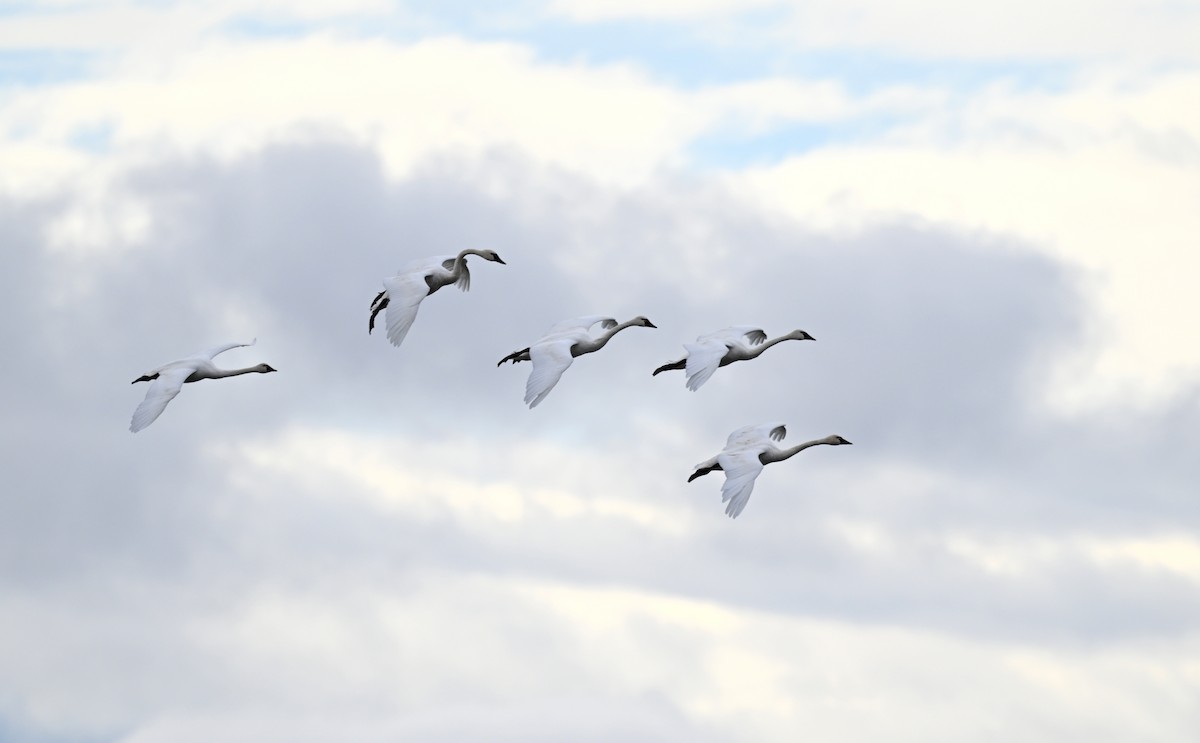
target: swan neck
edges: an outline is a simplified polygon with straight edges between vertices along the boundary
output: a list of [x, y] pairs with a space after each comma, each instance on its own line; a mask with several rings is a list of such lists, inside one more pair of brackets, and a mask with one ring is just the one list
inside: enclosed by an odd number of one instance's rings
[[795, 339], [791, 336], [787, 335], [783, 335], [766, 341], [753, 349], [753, 357], [760, 355], [769, 348], [781, 342]]
[[619, 324], [609, 329], [593, 340], [583, 340], [572, 345], [572, 355], [577, 356], [597, 351], [603, 348], [615, 334], [626, 328], [631, 327], [637, 324], [635, 321], [627, 321], [627, 322]]
[[464, 264], [467, 256], [472, 255], [483, 257], [484, 253], [482, 250], [474, 248], [467, 248], [459, 252], [455, 259], [454, 270], [458, 270], [460, 266]]
[[603, 347], [607, 342], [619, 332], [627, 328], [632, 327], [638, 324], [636, 321], [632, 320], [617, 325], [605, 332], [597, 338], [597, 348]]
[[254, 366], [255, 367], [250, 367], [235, 369], [218, 369], [210, 376], [213, 378], [221, 378], [241, 375], [260, 371], [258, 367]]
[[818, 445], [826, 444], [829, 442], [819, 439], [801, 443], [789, 448], [781, 449], [774, 448], [765, 452], [760, 456], [760, 460], [764, 463], [778, 462], [788, 459], [793, 456], [806, 449]]

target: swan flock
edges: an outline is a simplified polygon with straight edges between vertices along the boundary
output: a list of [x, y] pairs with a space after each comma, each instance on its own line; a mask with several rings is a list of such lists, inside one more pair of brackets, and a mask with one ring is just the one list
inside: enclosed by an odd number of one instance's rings
[[[539, 340], [502, 358], [497, 364], [531, 362], [523, 401], [531, 409], [543, 402], [577, 357], [602, 350], [619, 332], [632, 327], [658, 328], [647, 318], [640, 315], [622, 323], [607, 315], [587, 315], [554, 324]], [[383, 279], [383, 288], [371, 302], [367, 334], [373, 333], [378, 315], [383, 312], [388, 342], [399, 348], [415, 321], [423, 299], [452, 284], [468, 292], [471, 278], [466, 258], [472, 256], [503, 265], [507, 265], [494, 250], [466, 249], [453, 256], [438, 256], [411, 262], [391, 277]], [[722, 452], [695, 466], [688, 482], [718, 470], [726, 475], [721, 492], [726, 514], [733, 519], [743, 512], [759, 474], [767, 464], [783, 461], [818, 444], [834, 446], [852, 444], [840, 435], [831, 435], [781, 449], [775, 444], [786, 436], [785, 423], [750, 424], [731, 433]], [[758, 326], [737, 325], [699, 336], [693, 343], [684, 343], [685, 357], [655, 368], [650, 375], [683, 370], [687, 390], [696, 391], [720, 368], [736, 362], [754, 360], [770, 347], [788, 340], [815, 340], [809, 333], [798, 329], [772, 339]], [[231, 349], [254, 346], [257, 339], [247, 343], [226, 343], [162, 365], [138, 377], [133, 383], [149, 382], [146, 395], [133, 413], [129, 430], [135, 434], [153, 423], [187, 383], [258, 373], [265, 374], [278, 371], [264, 362], [244, 368], [222, 369], [212, 363], [215, 357]]]

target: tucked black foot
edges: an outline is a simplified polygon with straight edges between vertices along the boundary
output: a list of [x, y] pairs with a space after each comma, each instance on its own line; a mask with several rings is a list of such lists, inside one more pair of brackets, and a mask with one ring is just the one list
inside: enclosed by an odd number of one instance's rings
[[530, 348], [525, 348], [509, 355], [500, 360], [496, 365], [499, 366], [506, 362], [510, 361], [515, 364], [522, 361], [530, 361]]

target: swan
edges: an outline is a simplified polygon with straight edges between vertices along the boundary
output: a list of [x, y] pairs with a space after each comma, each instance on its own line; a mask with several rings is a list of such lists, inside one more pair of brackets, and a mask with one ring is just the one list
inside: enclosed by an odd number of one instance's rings
[[388, 340], [395, 346], [400, 346], [416, 318], [421, 301], [444, 286], [455, 284], [464, 292], [470, 289], [470, 275], [466, 260], [467, 255], [475, 255], [490, 261], [506, 265], [494, 250], [465, 249], [455, 256], [439, 256], [415, 261], [398, 271], [397, 275], [383, 280], [384, 289], [371, 302], [368, 332], [373, 332], [376, 316], [387, 307], [386, 322]]
[[178, 395], [183, 384], [208, 379], [217, 379], [251, 373], [268, 373], [278, 371], [265, 363], [239, 369], [219, 369], [212, 362], [217, 355], [235, 348], [252, 346], [256, 343], [255, 339], [248, 343], [231, 343], [217, 346], [179, 360], [161, 366], [134, 380], [133, 384], [141, 382], [151, 382], [145, 398], [132, 415], [130, 431], [135, 433], [147, 427], [163, 412], [170, 401]]
[[[639, 326], [657, 328], [647, 317], [640, 316], [620, 324], [613, 318], [600, 315], [591, 315], [557, 323], [540, 339], [529, 347], [510, 354], [499, 361], [497, 367], [510, 360], [514, 364], [524, 361], [532, 361], [532, 369], [527, 382], [524, 401], [532, 410], [547, 396], [576, 357], [600, 350], [619, 332], [629, 327]], [[605, 330], [599, 336], [593, 337], [590, 330], [597, 323]]]
[[722, 488], [722, 502], [728, 502], [725, 512], [730, 518], [736, 518], [744, 509], [752, 491], [757, 477], [765, 465], [785, 460], [808, 448], [819, 445], [849, 445], [853, 443], [838, 435], [832, 435], [798, 444], [781, 450], [772, 441], [782, 441], [786, 434], [785, 424], [771, 423], [741, 428], [733, 432], [728, 438], [725, 449], [717, 455], [695, 466], [688, 482], [714, 471], [723, 471], [727, 477]]
[[652, 372], [652, 377], [664, 371], [685, 369], [687, 377], [686, 384], [689, 390], [695, 391], [709, 379], [718, 368], [736, 362], [755, 358], [772, 346], [786, 340], [816, 340], [804, 330], [796, 330], [769, 341], [766, 334], [761, 328], [746, 325], [731, 327], [698, 337], [694, 343], [684, 344], [687, 353], [683, 359], [660, 366]]

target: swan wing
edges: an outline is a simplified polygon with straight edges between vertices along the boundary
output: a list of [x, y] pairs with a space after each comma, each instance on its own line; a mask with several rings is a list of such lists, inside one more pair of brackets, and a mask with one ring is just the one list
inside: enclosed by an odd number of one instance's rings
[[695, 343], [684, 344], [687, 354], [685, 370], [687, 377], [686, 387], [690, 390], [695, 391], [709, 379], [719, 367], [720, 362], [728, 351], [728, 347], [724, 342], [714, 339], [698, 339]]
[[764, 330], [756, 327], [740, 326], [738, 329], [743, 337], [748, 341], [750, 345], [755, 346], [760, 345], [767, 340], [767, 336]]
[[429, 294], [429, 288], [423, 272], [412, 272], [385, 279], [383, 283], [388, 295], [389, 302], [385, 310], [387, 336], [392, 345], [399, 347], [415, 321], [421, 301]]
[[156, 378], [150, 382], [150, 386], [145, 397], [136, 409], [131, 420], [130, 431], [135, 433], [147, 427], [160, 416], [170, 401], [176, 397], [186, 379], [195, 369], [190, 366], [177, 366], [160, 372]]
[[[454, 284], [462, 291], [465, 292], [469, 291], [471, 278], [468, 266], [464, 258], [461, 272]], [[453, 266], [453, 260], [447, 269], [448, 270], [452, 270]]]
[[409, 274], [420, 274], [423, 276], [437, 270], [443, 270], [448, 271], [451, 269], [456, 256], [448, 256], [442, 255], [412, 260], [400, 268], [396, 274], [397, 277]]
[[726, 450], [765, 442], [769, 440], [780, 441], [786, 436], [786, 426], [782, 423], [765, 423], [752, 425], [737, 429], [729, 435], [726, 445]]
[[587, 331], [597, 323], [601, 323], [603, 328], [608, 329], [615, 327], [618, 323], [616, 319], [608, 316], [600, 315], [590, 315], [563, 321], [551, 327], [547, 333], [547, 337], [563, 333], [578, 331]]
[[722, 487], [722, 502], [728, 502], [725, 511], [730, 518], [736, 518], [745, 507], [752, 492], [756, 478], [764, 468], [759, 458], [761, 447], [744, 447], [737, 449], [723, 452], [716, 457], [726, 475], [726, 480]]
[[573, 361], [570, 350], [575, 340], [569, 336], [546, 342], [540, 342], [531, 347], [530, 356], [532, 367], [527, 383], [524, 401], [531, 409], [539, 404], [550, 392]]
[[232, 349], [242, 347], [247, 347], [256, 345], [256, 338], [247, 343], [239, 343], [237, 342], [224, 344], [210, 348], [196, 354], [191, 358], [203, 358], [210, 361], [218, 355]]

